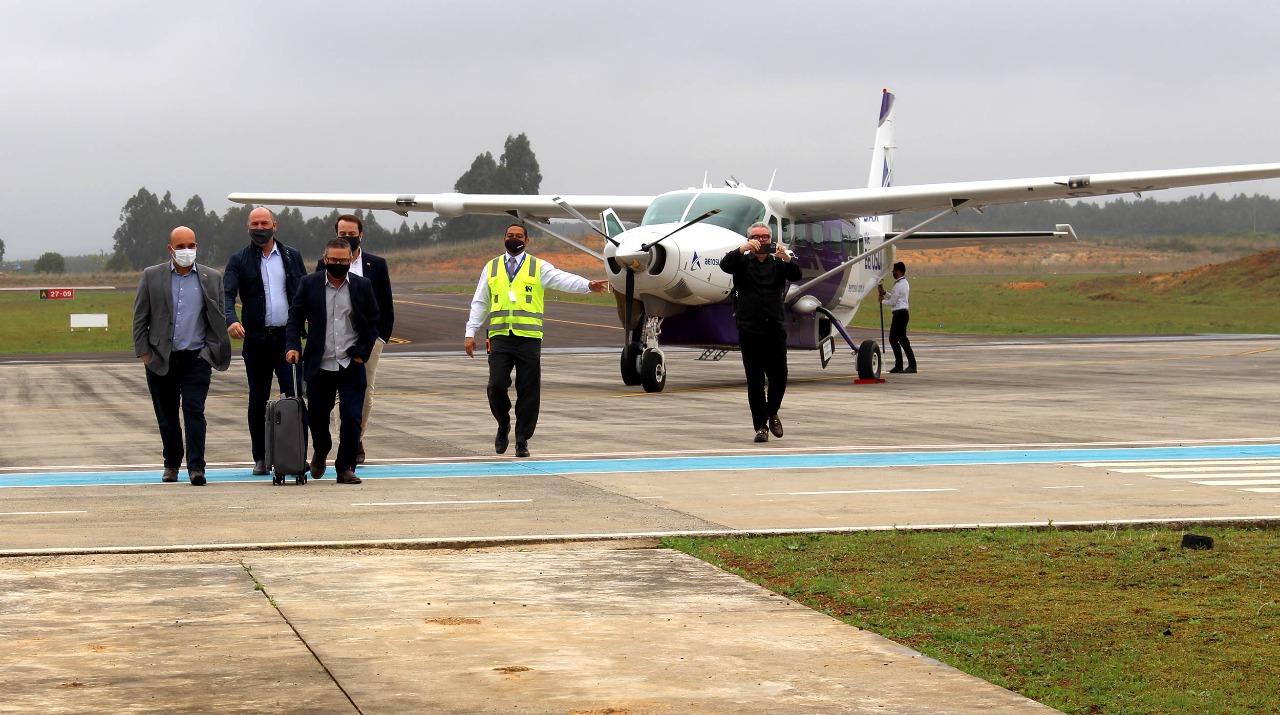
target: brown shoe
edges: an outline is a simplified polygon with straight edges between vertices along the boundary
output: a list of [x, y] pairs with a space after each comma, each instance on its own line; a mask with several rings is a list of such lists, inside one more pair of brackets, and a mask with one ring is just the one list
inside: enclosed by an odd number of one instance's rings
[[769, 433], [767, 429], [763, 428], [757, 430], [753, 441], [757, 443], [766, 442], [769, 440]]
[[179, 468], [164, 468], [162, 479], [162, 482], [176, 482], [178, 479]]
[[775, 414], [769, 418], [768, 423], [770, 432], [777, 438], [781, 438], [784, 436], [784, 432], [782, 424], [778, 416]]
[[362, 440], [358, 444], [358, 446], [355, 461], [357, 465], [363, 464], [365, 461], [365, 451]]
[[357, 476], [353, 470], [346, 470], [337, 475], [336, 479], [336, 483], [343, 484], [359, 484], [363, 481]]
[[326, 469], [327, 464], [326, 459], [326, 455], [322, 455], [318, 453], [314, 453], [310, 465], [310, 478], [317, 479], [322, 477]]
[[189, 470], [189, 477], [190, 483], [194, 486], [204, 486], [206, 483], [206, 478], [203, 470]]

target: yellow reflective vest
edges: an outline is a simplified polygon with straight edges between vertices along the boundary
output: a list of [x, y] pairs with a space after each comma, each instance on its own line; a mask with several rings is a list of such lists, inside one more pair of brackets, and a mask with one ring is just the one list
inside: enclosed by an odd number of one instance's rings
[[544, 292], [540, 276], [540, 261], [529, 254], [515, 277], [509, 277], [505, 262], [505, 256], [496, 257], [489, 263], [487, 280], [490, 296], [488, 337], [510, 333], [523, 337], [543, 338]]

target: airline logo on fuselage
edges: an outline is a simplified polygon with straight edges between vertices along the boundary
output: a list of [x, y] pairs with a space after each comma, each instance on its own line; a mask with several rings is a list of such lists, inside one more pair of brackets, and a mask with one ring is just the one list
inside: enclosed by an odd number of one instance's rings
[[691, 270], [699, 270], [704, 263], [708, 267], [713, 266], [718, 266], [720, 262], [718, 258], [700, 257], [696, 251], [691, 259]]

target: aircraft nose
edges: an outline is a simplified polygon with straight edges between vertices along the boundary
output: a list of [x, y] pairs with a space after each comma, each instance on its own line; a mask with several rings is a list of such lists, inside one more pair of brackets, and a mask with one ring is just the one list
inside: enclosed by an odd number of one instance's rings
[[619, 236], [619, 243], [613, 257], [620, 266], [636, 272], [645, 272], [649, 267], [652, 260], [652, 251], [648, 246], [662, 236], [663, 232], [655, 230], [650, 226], [641, 226], [625, 232]]

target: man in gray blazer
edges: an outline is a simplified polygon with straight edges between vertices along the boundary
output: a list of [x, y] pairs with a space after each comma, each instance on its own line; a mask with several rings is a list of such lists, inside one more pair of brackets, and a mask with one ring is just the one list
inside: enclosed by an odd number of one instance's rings
[[213, 370], [225, 371], [230, 364], [231, 349], [226, 327], [222, 276], [217, 270], [195, 263], [197, 244], [194, 230], [180, 226], [171, 232], [168, 249], [170, 261], [144, 269], [134, 305], [133, 335], [135, 354], [146, 367], [147, 382], [162, 439], [164, 466], [162, 482], [175, 482], [185, 453], [179, 411], [186, 426], [185, 452], [190, 483], [195, 486], [205, 485], [205, 457], [206, 423], [204, 409]]

